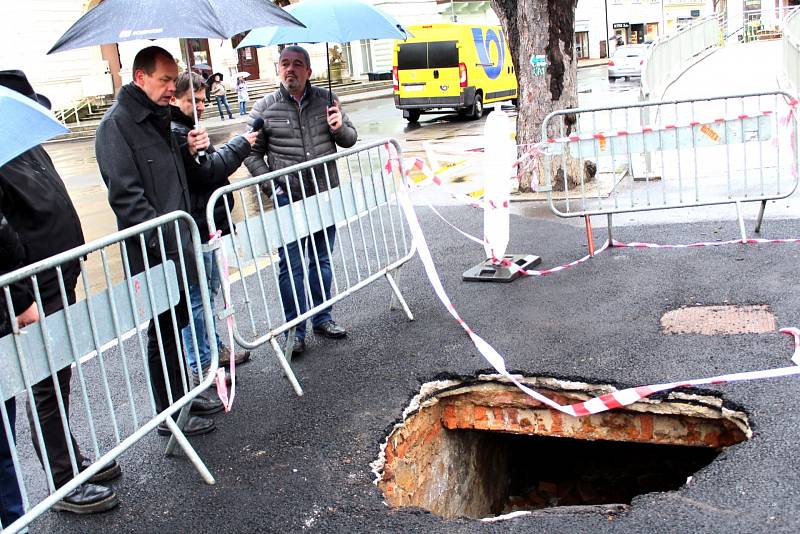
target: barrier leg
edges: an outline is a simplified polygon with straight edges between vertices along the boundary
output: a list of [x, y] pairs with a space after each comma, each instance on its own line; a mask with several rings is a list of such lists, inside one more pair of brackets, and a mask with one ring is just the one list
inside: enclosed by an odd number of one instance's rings
[[766, 205], [767, 201], [762, 199], [760, 206], [759, 212], [756, 223], [755, 230], [754, 228], [755, 233], [760, 233], [762, 223]]
[[165, 422], [171, 431], [172, 435], [167, 447], [168, 453], [166, 454], [171, 454], [170, 445], [173, 450], [175, 441], [181, 448], [207, 484], [212, 485], [216, 483], [212, 475], [189, 442], [181, 430], [179, 424], [183, 424], [188, 417], [191, 403], [185, 406], [181, 411], [177, 423], [170, 417], [166, 418]]
[[402, 295], [399, 288], [396, 283], [393, 277], [389, 271], [386, 272], [386, 277], [393, 291], [393, 293], [390, 304], [390, 309], [393, 309], [393, 305], [396, 298], [409, 320], [413, 321], [414, 317]]
[[[177, 426], [179, 428], [183, 428], [190, 415], [191, 402], [188, 405], [181, 409], [178, 415]], [[175, 449], [178, 444], [175, 436], [171, 435], [168, 441], [165, 451], [165, 456], [173, 456], [175, 453]], [[167, 419], [172, 419], [172, 417]]]
[[613, 247], [613, 214], [609, 213], [607, 215], [607, 227], [608, 235], [609, 247]]
[[[296, 378], [282, 350], [275, 337], [271, 337], [270, 342], [276, 354], [286, 376], [289, 380], [298, 397], [303, 395], [303, 391]], [[286, 347], [292, 347], [288, 342]], [[291, 336], [293, 339], [293, 330]]]
[[594, 257], [595, 248], [594, 246], [593, 233], [590, 216], [585, 214], [585, 224], [587, 239], [588, 249], [590, 257]]
[[747, 240], [746, 230], [745, 227], [741, 202], [737, 201], [735, 204], [737, 212], [737, 216], [739, 224], [741, 239], [743, 242]]

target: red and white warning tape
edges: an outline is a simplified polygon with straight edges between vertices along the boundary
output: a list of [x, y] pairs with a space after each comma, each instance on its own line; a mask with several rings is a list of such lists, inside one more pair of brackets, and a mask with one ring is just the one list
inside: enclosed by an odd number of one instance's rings
[[[225, 368], [221, 366], [217, 369], [215, 378], [217, 393], [227, 413], [231, 410], [235, 396], [236, 380], [234, 341], [233, 331], [234, 327], [232, 309], [226, 309], [227, 315], [225, 319], [228, 341], [227, 347], [229, 351], [230, 368], [231, 378], [231, 388], [230, 397], [228, 397], [227, 390], [227, 384], [225, 378]], [[229, 266], [227, 257], [224, 251], [224, 246], [220, 245], [218, 250], [221, 255], [223, 265], [220, 274], [221, 283], [224, 299], [226, 306], [230, 306], [231, 301], [229, 271]], [[210, 236], [209, 245], [212, 245], [221, 240], [222, 234], [219, 230]]]
[[[505, 377], [532, 398], [553, 409], [572, 416], [582, 416], [599, 413], [632, 404], [656, 393], [689, 386], [716, 385], [739, 381], [745, 381], [796, 375], [800, 374], [800, 330], [793, 328], [784, 328], [779, 332], [794, 336], [794, 352], [792, 358], [794, 365], [790, 366], [759, 371], [742, 372], [697, 379], [693, 379], [635, 387], [613, 392], [582, 402], [569, 405], [563, 405], [528, 387], [507, 371], [504, 358], [487, 342], [471, 329], [455, 308], [443, 287], [412, 204], [406, 190], [400, 190], [398, 197], [429, 281], [438, 297], [448, 311], [468, 335], [480, 353], [496, 371]], [[537, 276], [553, 273], [587, 261], [590, 255], [569, 264], [545, 271], [522, 271], [526, 274]], [[615, 246], [622, 246], [656, 248], [677, 248], [681, 246], [659, 246], [654, 244], [638, 243], [625, 244], [615, 241]], [[761, 243], [798, 242], [799, 240], [746, 240]], [[723, 243], [685, 244], [683, 247], [704, 246], [716, 246]], [[399, 159], [389, 145], [390, 159], [399, 164]], [[598, 252], [607, 249], [608, 241]]]

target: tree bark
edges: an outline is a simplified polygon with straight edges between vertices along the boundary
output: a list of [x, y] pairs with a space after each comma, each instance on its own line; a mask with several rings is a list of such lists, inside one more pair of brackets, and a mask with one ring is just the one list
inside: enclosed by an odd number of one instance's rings
[[[554, 110], [577, 107], [577, 59], [574, 52], [574, 36], [576, 0], [491, 0], [492, 6], [501, 22], [513, 60], [519, 88], [517, 127], [517, 142], [522, 145], [540, 142], [542, 138], [542, 125], [546, 116]], [[532, 176], [538, 176], [538, 185], [544, 185], [546, 181], [541, 163], [537, 158], [534, 165], [528, 166], [520, 182], [520, 191], [532, 191]], [[562, 137], [571, 127], [562, 120], [550, 121], [546, 137]], [[579, 161], [570, 159], [566, 164], [568, 177], [571, 185], [581, 182]], [[546, 70], [543, 75], [536, 75], [530, 61], [532, 55], [545, 55], [547, 62]], [[554, 160], [552, 167], [554, 189], [563, 189], [563, 172], [557, 173], [562, 167], [561, 162]], [[574, 123], [574, 116], [566, 115], [565, 119]], [[586, 174], [585, 181], [592, 179]]]

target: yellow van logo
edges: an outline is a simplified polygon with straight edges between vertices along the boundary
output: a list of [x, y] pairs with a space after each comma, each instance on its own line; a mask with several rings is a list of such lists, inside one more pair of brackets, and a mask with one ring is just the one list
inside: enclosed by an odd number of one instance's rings
[[[489, 79], [496, 79], [502, 71], [504, 63], [504, 50], [505, 52], [504, 40], [502, 32], [496, 32], [491, 28], [487, 29], [485, 35], [480, 27], [472, 27], [473, 39], [480, 63]], [[497, 65], [492, 63], [490, 48], [493, 42], [497, 50]]]

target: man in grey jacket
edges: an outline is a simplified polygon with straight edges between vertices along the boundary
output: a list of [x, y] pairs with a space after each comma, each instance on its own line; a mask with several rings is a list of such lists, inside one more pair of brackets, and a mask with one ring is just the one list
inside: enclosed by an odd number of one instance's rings
[[[336, 145], [346, 148], [353, 146], [357, 140], [357, 132], [347, 117], [341, 111], [336, 97], [325, 90], [312, 86], [309, 82], [311, 71], [309, 53], [300, 46], [287, 46], [279, 57], [279, 88], [256, 103], [250, 113], [251, 123], [259, 116], [264, 120], [264, 125], [245, 164], [252, 175], [257, 176], [336, 152]], [[305, 259], [309, 255], [307, 267], [312, 306], [317, 306], [330, 296], [332, 277], [330, 257], [336, 235], [335, 225], [279, 248], [279, 283], [283, 309], [288, 322], [307, 310], [304, 279]], [[270, 195], [277, 206], [282, 206], [337, 186], [339, 182], [335, 161], [301, 172], [283, 176], [264, 184], [265, 192]], [[329, 306], [312, 317], [313, 330], [316, 334], [333, 339], [346, 337], [346, 331], [332, 320], [331, 310]], [[297, 326], [293, 354], [299, 354], [305, 351], [305, 321]]]

